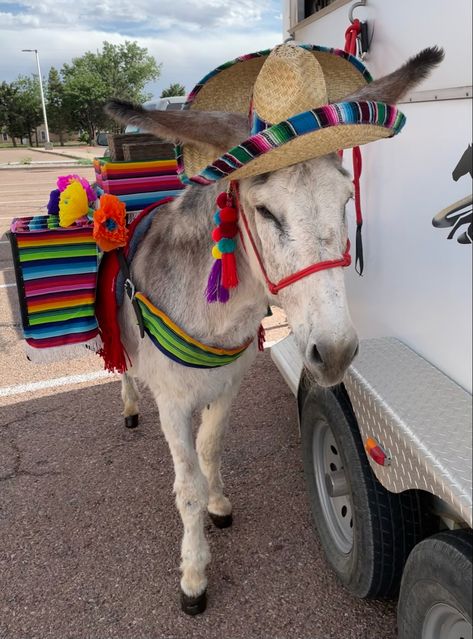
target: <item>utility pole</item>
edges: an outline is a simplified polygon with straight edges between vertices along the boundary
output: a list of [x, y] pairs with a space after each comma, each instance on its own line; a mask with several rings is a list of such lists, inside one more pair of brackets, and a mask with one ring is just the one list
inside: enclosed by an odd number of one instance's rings
[[46, 107], [44, 96], [43, 86], [39, 58], [38, 49], [23, 49], [22, 52], [34, 52], [36, 57], [37, 69], [39, 82], [42, 107], [45, 130], [46, 139], [45, 144], [45, 148], [52, 148], [52, 145], [50, 141], [48, 124], [47, 120]]

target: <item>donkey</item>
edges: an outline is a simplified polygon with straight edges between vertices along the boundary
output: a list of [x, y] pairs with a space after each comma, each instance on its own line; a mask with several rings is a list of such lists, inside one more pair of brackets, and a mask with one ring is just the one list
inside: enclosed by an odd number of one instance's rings
[[[202, 343], [234, 348], [254, 338], [269, 303], [282, 306], [308, 370], [317, 384], [327, 387], [339, 384], [358, 350], [358, 341], [347, 304], [342, 268], [333, 268], [312, 274], [283, 289], [277, 296], [269, 291], [248, 234], [250, 230], [269, 278], [276, 281], [315, 262], [333, 259], [344, 253], [347, 242], [345, 206], [353, 194], [352, 180], [335, 152], [268, 173], [239, 180], [239, 205], [249, 227], [239, 226], [243, 242], [238, 242], [236, 254], [240, 283], [226, 304], [208, 304], [203, 293], [212, 261], [211, 250], [212, 215], [221, 186], [191, 186], [173, 201], [160, 207], [129, 268], [136, 289], [147, 293], [173, 321]], [[140, 339], [132, 306], [126, 299], [118, 313], [123, 342], [133, 366], [121, 379], [125, 418], [138, 416], [138, 392], [134, 377], [148, 385], [158, 405], [161, 427], [170, 448], [175, 470], [174, 493], [184, 529], [181, 552], [181, 605], [188, 614], [202, 613], [206, 605], [206, 568], [211, 558], [204, 532], [204, 514], [206, 510], [217, 527], [226, 527], [232, 523], [232, 505], [225, 493], [220, 468], [224, 434], [229, 422], [231, 404], [257, 352], [256, 338], [239, 359], [219, 369], [200, 370], [179, 365], [162, 354], [148, 338]], [[119, 100], [108, 103], [107, 112], [120, 123], [132, 123], [170, 142], [191, 143], [213, 148], [214, 157], [248, 137], [248, 117], [233, 113], [197, 111], [147, 111]], [[443, 57], [443, 51], [433, 47], [417, 55], [396, 71], [345, 97], [346, 101], [371, 100], [394, 104], [410, 89], [423, 79]], [[201, 411], [201, 423], [194, 446], [191, 422], [193, 411]]]

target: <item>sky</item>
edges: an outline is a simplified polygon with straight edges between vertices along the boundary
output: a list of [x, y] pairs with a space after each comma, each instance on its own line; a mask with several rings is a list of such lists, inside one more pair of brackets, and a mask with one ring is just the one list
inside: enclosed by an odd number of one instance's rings
[[0, 81], [13, 81], [19, 74], [28, 75], [36, 72], [34, 53], [22, 53], [21, 48], [38, 49], [43, 77], [47, 77], [51, 65], [57, 68], [88, 51], [100, 50], [103, 40], [116, 44], [134, 39], [162, 64], [162, 72], [159, 80], [148, 85], [146, 89], [156, 97], [172, 82], [182, 83], [188, 92], [208, 72], [217, 66], [240, 55], [270, 47], [282, 41], [281, 0], [95, 0], [0, 0]]

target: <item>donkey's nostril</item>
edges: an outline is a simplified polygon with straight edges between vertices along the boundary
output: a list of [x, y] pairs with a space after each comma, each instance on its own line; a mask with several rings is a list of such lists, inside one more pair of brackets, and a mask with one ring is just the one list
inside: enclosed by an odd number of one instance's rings
[[321, 355], [316, 345], [314, 343], [313, 347], [312, 354], [313, 361], [318, 364], [323, 364], [323, 360]]

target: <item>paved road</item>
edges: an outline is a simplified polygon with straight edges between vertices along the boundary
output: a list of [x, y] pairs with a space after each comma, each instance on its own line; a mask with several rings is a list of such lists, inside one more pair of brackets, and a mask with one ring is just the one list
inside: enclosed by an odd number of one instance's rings
[[27, 147], [7, 148], [0, 148], [0, 165], [24, 163], [45, 162], [58, 161], [62, 160], [67, 161], [73, 158], [92, 160], [95, 156], [99, 156], [103, 154], [103, 147], [83, 146], [56, 146], [52, 149], [34, 148]]
[[[134, 433], [123, 429], [118, 378], [102, 374], [99, 358], [93, 355], [72, 362], [35, 366], [25, 360], [17, 334], [18, 313], [9, 309], [8, 296], [14, 293], [12, 272], [6, 243], [0, 245], [0, 471], [0, 639], [186, 639], [240, 638], [395, 639], [394, 603], [356, 601], [345, 592], [328, 569], [310, 523], [305, 494], [293, 398], [266, 353], [259, 357], [236, 404], [224, 457], [224, 478], [235, 509], [234, 528], [221, 532], [207, 525], [213, 560], [210, 570], [209, 606], [205, 616], [193, 620], [179, 612], [177, 592], [181, 525], [173, 504], [171, 460], [159, 428], [156, 407], [146, 391], [142, 403], [142, 425]], [[7, 229], [9, 217], [39, 212], [59, 171], [0, 171], [0, 235]], [[90, 169], [81, 169], [81, 175], [92, 177]]]

